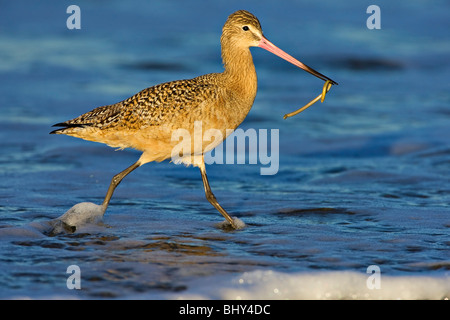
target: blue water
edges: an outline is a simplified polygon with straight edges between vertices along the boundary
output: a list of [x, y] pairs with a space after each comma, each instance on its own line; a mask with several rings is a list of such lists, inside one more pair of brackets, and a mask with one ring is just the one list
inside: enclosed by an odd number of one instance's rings
[[[445, 285], [443, 294], [433, 289], [423, 298], [449, 297], [450, 159], [450, 72], [449, 3], [445, 1], [283, 1], [232, 1], [220, 2], [182, 1], [78, 1], [8, 1], [0, 4], [0, 298], [174, 298], [201, 286], [203, 298], [224, 298], [216, 293], [244, 274], [269, 271], [279, 273], [298, 281], [298, 275], [320, 275], [324, 272], [352, 272], [365, 275], [368, 265], [379, 265], [382, 275], [396, 277], [430, 277]], [[276, 175], [260, 175], [261, 165], [207, 165], [211, 187], [222, 206], [247, 224], [239, 231], [225, 231], [215, 225], [223, 219], [205, 199], [199, 169], [165, 162], [147, 164], [126, 177], [116, 191], [103, 221], [85, 225], [74, 233], [49, 234], [36, 227], [62, 215], [79, 202], [101, 203], [112, 176], [135, 162], [141, 154], [132, 150], [116, 151], [106, 146], [69, 137], [49, 135], [52, 124], [71, 119], [98, 106], [116, 103], [153, 84], [222, 71], [219, 38], [226, 16], [238, 9], [247, 9], [259, 17], [266, 37], [284, 50], [339, 83], [331, 89], [325, 101], [294, 117], [283, 121], [283, 115], [301, 107], [321, 92], [323, 82], [261, 49], [252, 48], [259, 88], [254, 106], [241, 127], [245, 129], [279, 129], [279, 169]], [[76, 3], [81, 9], [81, 30], [66, 29], [66, 7]], [[366, 7], [376, 3], [381, 9], [381, 30], [368, 30]], [[81, 272], [81, 290], [69, 290], [66, 285], [69, 265], [79, 265]], [[354, 286], [342, 278], [341, 286]], [[300, 298], [294, 294], [282, 298]]]

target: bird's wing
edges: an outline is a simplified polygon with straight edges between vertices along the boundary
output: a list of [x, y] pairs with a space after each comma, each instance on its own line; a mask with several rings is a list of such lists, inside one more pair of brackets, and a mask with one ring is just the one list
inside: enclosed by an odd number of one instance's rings
[[127, 99], [115, 104], [96, 108], [71, 120], [56, 124], [53, 126], [62, 128], [52, 131], [51, 133], [64, 133], [64, 129], [80, 127], [94, 127], [100, 129], [106, 129], [114, 127], [125, 127], [129, 129], [139, 129], [143, 127], [156, 126], [168, 121], [175, 116], [179, 116], [189, 109], [189, 113], [201, 112], [198, 107], [206, 100], [213, 99], [217, 96], [217, 87], [209, 81], [205, 81], [205, 76], [192, 79], [175, 81], [164, 83], [147, 88]]
[[174, 118], [186, 116], [188, 112], [191, 116], [202, 112], [200, 106], [207, 101], [211, 102], [217, 99], [217, 86], [209, 82], [205, 82], [203, 76], [194, 79], [173, 81], [161, 84], [145, 89], [133, 96], [123, 101], [121, 111], [116, 120], [122, 125], [132, 128], [139, 128], [151, 126], [157, 126], [164, 123], [175, 122]]

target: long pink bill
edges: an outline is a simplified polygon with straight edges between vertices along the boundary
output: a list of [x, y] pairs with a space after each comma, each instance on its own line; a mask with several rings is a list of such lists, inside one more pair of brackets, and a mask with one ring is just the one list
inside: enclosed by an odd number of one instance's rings
[[277, 47], [263, 36], [261, 40], [258, 45], [258, 47], [262, 48], [278, 56], [287, 61], [304, 70], [325, 81], [329, 80], [333, 84], [337, 85], [338, 83], [329, 78], [313, 69], [302, 63], [285, 52]]

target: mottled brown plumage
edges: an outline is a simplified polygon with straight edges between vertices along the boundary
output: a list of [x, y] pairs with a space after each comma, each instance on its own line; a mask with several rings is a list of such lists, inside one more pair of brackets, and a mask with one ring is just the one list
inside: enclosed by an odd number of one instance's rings
[[179, 141], [172, 141], [172, 132], [177, 129], [193, 130], [194, 121], [201, 121], [213, 128], [227, 128], [229, 121], [233, 119], [235, 112], [225, 112], [226, 105], [218, 78], [218, 74], [209, 74], [192, 79], [175, 81], [161, 84], [145, 89], [133, 96], [121, 102], [108, 106], [99, 107], [72, 120], [57, 125], [66, 127], [55, 131], [52, 133], [60, 133], [92, 141], [100, 142], [116, 148], [133, 148], [145, 152], [145, 162], [154, 161], [162, 161], [171, 157], [171, 150]]
[[[230, 15], [224, 25], [221, 38], [222, 56], [225, 72], [208, 74], [191, 79], [168, 82], [150, 87], [121, 102], [107, 106], [99, 107], [76, 118], [56, 125], [63, 128], [51, 131], [55, 134], [64, 134], [92, 141], [100, 142], [116, 148], [132, 148], [142, 151], [142, 155], [136, 163], [114, 177], [103, 203], [103, 207], [105, 211], [115, 188], [126, 175], [138, 167], [148, 162], [165, 160], [171, 158], [172, 150], [179, 141], [172, 139], [172, 133], [178, 129], [185, 129], [193, 135], [195, 121], [201, 121], [203, 131], [210, 129], [220, 130], [224, 140], [231, 129], [235, 129], [245, 119], [253, 104], [257, 90], [257, 77], [249, 47], [259, 46], [281, 56], [281, 51], [263, 37], [261, 26], [257, 18], [247, 11], [241, 10]], [[180, 161], [188, 164], [192, 164], [200, 168], [207, 198], [220, 213], [235, 227], [233, 220], [218, 203], [211, 191], [206, 175], [203, 154], [223, 142], [218, 140], [213, 143], [202, 144], [202, 150], [193, 149]], [[324, 76], [301, 64], [300, 67], [318, 76]]]

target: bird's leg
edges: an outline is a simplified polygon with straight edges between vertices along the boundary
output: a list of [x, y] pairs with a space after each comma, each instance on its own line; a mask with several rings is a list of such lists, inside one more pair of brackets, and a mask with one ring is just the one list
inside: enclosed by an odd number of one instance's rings
[[204, 161], [202, 161], [202, 162], [199, 166], [202, 177], [205, 193], [207, 200], [220, 212], [231, 225], [234, 229], [237, 229], [237, 227], [233, 220], [230, 216], [221, 206], [212, 192], [210, 187], [206, 173], [206, 171]]
[[105, 212], [116, 187], [119, 185], [123, 178], [141, 165], [140, 161], [138, 161], [126, 169], [114, 176], [112, 179], [106, 195], [102, 205], [103, 208], [103, 212]]

